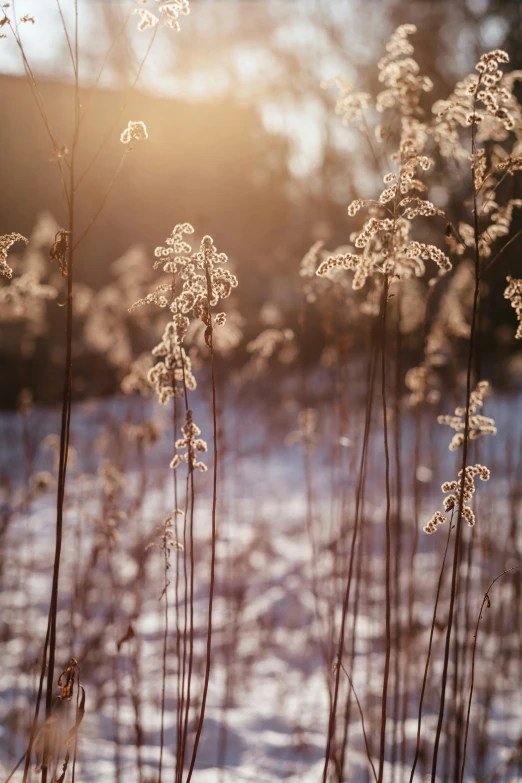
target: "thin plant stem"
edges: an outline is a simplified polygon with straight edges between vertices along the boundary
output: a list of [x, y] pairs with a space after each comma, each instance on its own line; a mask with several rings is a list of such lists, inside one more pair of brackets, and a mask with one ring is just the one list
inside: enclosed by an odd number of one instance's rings
[[106, 192], [99, 206], [90, 221], [82, 232], [74, 245], [74, 249], [79, 245], [94, 225], [104, 208], [116, 181], [122, 169], [130, 149], [127, 149], [124, 153], [116, 170], [110, 182]]
[[160, 752], [158, 770], [158, 783], [162, 783], [162, 776], [164, 745], [164, 734], [165, 716], [166, 694], [167, 662], [167, 647], [169, 628], [169, 613], [168, 588], [170, 583], [168, 579], [169, 557], [169, 543], [165, 535], [163, 543], [164, 547], [164, 586], [163, 590], [164, 606], [164, 627], [162, 657], [162, 677], [161, 700], [160, 744]]
[[[480, 259], [477, 196], [474, 167], [476, 159], [476, 122], [472, 124], [472, 157], [473, 205], [475, 256], [474, 262], [475, 278], [467, 367], [466, 399], [462, 464], [462, 478], [458, 501], [458, 510], [456, 528], [454, 556], [452, 573], [449, 612], [444, 654], [439, 711], [434, 746], [431, 776], [431, 783], [435, 783], [436, 777], [438, 754], [444, 715], [445, 700], [449, 663], [451, 638], [460, 553], [464, 499], [465, 473], [467, 465], [470, 425], [470, 406], [471, 384], [475, 342], [475, 336], [480, 294]], [[475, 93], [474, 106], [475, 113], [476, 96], [477, 91], [481, 82], [479, 78]]]
[[[55, 550], [51, 594], [49, 646], [49, 655], [47, 672], [46, 705], [45, 719], [50, 719], [52, 709], [54, 670], [55, 663], [59, 581], [61, 552], [63, 533], [63, 524], [66, 478], [69, 449], [72, 396], [72, 339], [73, 295], [74, 244], [75, 220], [75, 190], [76, 156], [80, 127], [79, 123], [80, 109], [78, 70], [78, 63], [76, 63], [75, 74], [74, 105], [74, 132], [71, 153], [68, 213], [67, 291], [66, 338], [66, 350], [61, 422], [57, 501], [57, 508]], [[75, 0], [75, 54], [78, 58], [78, 6]], [[47, 783], [47, 767], [44, 762], [42, 769], [42, 783]], [[48, 755], [48, 736], [46, 732], [44, 747], [44, 761]]]
[[[210, 351], [211, 373], [213, 426], [213, 477], [212, 500], [212, 532], [210, 577], [208, 609], [206, 657], [204, 680], [200, 712], [189, 770], [185, 783], [190, 783], [195, 765], [198, 747], [203, 726], [210, 676], [212, 652], [212, 639], [213, 599], [214, 595], [217, 531], [217, 493], [218, 463], [217, 392], [215, 365], [215, 356], [213, 338], [213, 329], [210, 311], [208, 317], [207, 338]], [[208, 266], [206, 270], [207, 292], [208, 302], [212, 302], [212, 284]]]
[[389, 282], [386, 274], [384, 278], [382, 310], [381, 386], [384, 435], [385, 467], [386, 505], [386, 514], [385, 527], [386, 531], [385, 552], [385, 573], [386, 595], [385, 623], [386, 631], [386, 645], [382, 695], [380, 743], [378, 783], [382, 783], [384, 771], [384, 766], [386, 735], [388, 686], [389, 679], [391, 652], [391, 526], [390, 522], [391, 506], [390, 473], [390, 461], [388, 435], [386, 387], [386, 319]]
[[401, 352], [402, 348], [401, 321], [401, 289], [399, 288], [396, 300], [395, 357], [395, 382], [393, 412], [393, 428], [396, 492], [394, 566], [393, 572], [395, 617], [394, 618], [395, 640], [393, 711], [392, 765], [392, 783], [395, 781], [396, 764], [398, 748], [398, 737], [400, 704], [401, 664], [400, 646], [401, 630], [401, 620], [400, 616], [401, 604], [400, 578], [401, 572], [402, 530], [402, 472], [401, 449], [401, 397], [402, 371]]
[[463, 749], [462, 764], [460, 774], [460, 783], [463, 783], [466, 761], [472, 697], [473, 696], [475, 677], [475, 663], [477, 642], [478, 638], [479, 626], [485, 605], [490, 606], [490, 593], [495, 583], [503, 576], [516, 570], [520, 570], [522, 566], [515, 566], [503, 572], [493, 579], [484, 595], [477, 620], [476, 625], [472, 652], [471, 667], [471, 677], [470, 690], [467, 708]]
[[422, 713], [425, 693], [428, 679], [429, 667], [431, 658], [433, 639], [442, 584], [446, 561], [453, 524], [452, 522], [453, 514], [449, 526], [444, 554], [439, 576], [437, 587], [430, 631], [427, 656], [425, 665], [418, 710], [417, 728], [415, 754], [410, 775], [409, 783], [413, 783], [414, 776], [420, 753], [422, 718]]
[[364, 716], [360, 702], [351, 678], [343, 665], [343, 670], [349, 682], [350, 687], [354, 695], [356, 701], [360, 716], [363, 735], [365, 742], [367, 757], [372, 770], [374, 779], [377, 783], [377, 776], [374, 764], [371, 755], [371, 750], [365, 726]]
[[[340, 629], [337, 653], [337, 661], [342, 664], [344, 653], [346, 619], [347, 615], [351, 589], [355, 553], [360, 517], [360, 509], [364, 483], [366, 458], [369, 442], [371, 419], [371, 402], [373, 398], [375, 378], [375, 370], [371, 375], [369, 393], [367, 399], [363, 440], [358, 483], [356, 493], [356, 501], [354, 527], [351, 541], [348, 572], [343, 600]], [[340, 682], [340, 666], [336, 667], [333, 695], [330, 707], [328, 730], [322, 781], [326, 783], [330, 758], [331, 748], [335, 732], [336, 715]], [[376, 366], [378, 345], [376, 341], [374, 354]]]
[[[85, 169], [79, 176], [77, 182], [77, 188], [79, 188], [93, 167], [109, 140], [113, 135], [115, 130], [126, 107], [126, 103], [124, 102], [113, 124], [111, 125], [102, 141]], [[156, 26], [148, 46], [143, 58], [140, 63], [136, 76], [132, 84], [132, 90], [136, 87], [147, 59], [154, 43], [157, 33], [158, 28]]]
[[77, 685], [76, 712], [76, 718], [77, 728], [74, 737], [74, 744], [73, 759], [72, 772], [71, 777], [72, 783], [75, 783], [76, 770], [78, 747], [78, 739], [79, 727], [78, 720], [80, 712], [81, 679], [81, 673], [80, 666], [76, 663], [77, 670], [78, 674]]
[[[360, 540], [358, 544], [358, 558], [355, 579], [355, 593], [353, 610], [352, 633], [350, 656], [352, 677], [354, 668], [357, 623], [359, 607], [364, 539], [364, 526], [362, 524]], [[340, 781], [342, 782], [349, 739], [349, 727], [351, 711], [351, 689], [347, 694], [344, 722], [344, 726], [339, 765]], [[367, 401], [367, 416], [371, 419], [373, 404], [373, 392], [378, 359], [377, 343], [375, 343], [375, 351], [368, 361], [367, 386], [371, 391]], [[364, 506], [368, 457], [368, 452], [365, 453], [362, 468], [360, 511], [361, 517], [364, 521]]]

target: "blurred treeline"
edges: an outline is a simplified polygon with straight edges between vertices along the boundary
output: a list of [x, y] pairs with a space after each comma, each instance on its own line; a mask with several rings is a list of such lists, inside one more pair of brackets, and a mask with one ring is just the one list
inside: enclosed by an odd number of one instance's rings
[[[354, 227], [345, 210], [352, 198], [374, 194], [382, 174], [355, 130], [345, 128], [334, 112], [334, 93], [320, 88], [321, 79], [340, 73], [365, 90], [378, 92], [375, 63], [390, 32], [398, 23], [416, 23], [416, 58], [436, 85], [427, 105], [451, 92], [456, 80], [471, 71], [481, 52], [498, 46], [509, 52], [513, 69], [522, 68], [522, 4], [517, 0], [474, 0], [454, 2], [358, 2], [354, 0], [194, 0], [182, 32], [151, 55], [136, 90], [132, 88], [142, 42], [121, 33], [122, 3], [93, 3], [99, 29], [87, 42], [85, 87], [81, 97], [85, 115], [79, 149], [80, 170], [86, 168], [108, 134], [109, 140], [84, 178], [77, 202], [79, 231], [88, 226], [102, 204], [103, 209], [79, 247], [75, 281], [80, 284], [74, 360], [77, 396], [113, 393], [118, 387], [125, 363], [154, 344], [156, 334], [147, 335], [146, 320], [127, 322], [126, 309], [158, 276], [151, 271], [154, 247], [163, 243], [175, 223], [189, 220], [200, 234], [211, 233], [218, 247], [229, 255], [241, 282], [232, 305], [242, 316], [243, 337], [233, 352], [238, 365], [248, 355], [244, 348], [264, 327], [284, 325], [296, 331], [303, 361], [315, 361], [323, 344], [324, 322], [309, 306], [306, 339], [302, 339], [303, 298], [298, 265], [311, 244], [322, 238], [330, 250], [347, 243]], [[0, 194], [0, 234], [15, 230], [29, 237], [44, 212], [61, 228], [64, 218], [58, 170], [24, 75], [0, 76], [2, 175]], [[30, 388], [41, 402], [52, 402], [60, 396], [64, 318], [61, 295], [46, 304], [45, 322], [27, 338], [23, 318], [0, 317], [1, 407], [13, 406], [22, 387]], [[515, 270], [520, 250], [515, 241], [489, 279], [492, 307], [486, 299], [480, 323], [482, 361], [500, 350], [508, 355], [515, 350], [510, 306], [501, 298], [507, 269]], [[65, 47], [57, 45], [53, 64], [41, 76], [40, 89], [56, 139], [69, 145], [73, 95]], [[464, 215], [467, 183], [438, 160], [434, 195], [455, 225]], [[118, 136], [129, 119], [146, 121], [150, 138], [131, 152], [114, 180], [123, 152]], [[116, 38], [108, 62], [109, 78], [92, 98], [90, 91], [107, 43]], [[336, 328], [344, 329], [343, 344], [355, 352], [363, 349], [356, 324], [342, 318]], [[50, 222], [39, 240], [42, 258], [49, 252]], [[428, 240], [443, 246], [443, 225], [439, 234], [427, 227]], [[422, 333], [406, 346], [413, 351], [422, 349]], [[513, 219], [513, 234], [521, 228], [520, 213]]]

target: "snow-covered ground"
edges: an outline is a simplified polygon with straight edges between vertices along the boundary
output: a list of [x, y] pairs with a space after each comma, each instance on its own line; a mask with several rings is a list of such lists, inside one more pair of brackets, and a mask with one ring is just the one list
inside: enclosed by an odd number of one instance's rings
[[[330, 429], [325, 425], [312, 459], [312, 482], [306, 485], [302, 446], [284, 446], [284, 436], [296, 426], [274, 435], [253, 419], [244, 429], [236, 424], [240, 414], [227, 411], [219, 486], [217, 556], [212, 665], [208, 702], [195, 772], [195, 781], [321, 781], [329, 711], [328, 689], [333, 683], [331, 637], [337, 638], [353, 523], [360, 420], [354, 419], [351, 433], [342, 433], [342, 460], [334, 472], [329, 467]], [[57, 669], [65, 669], [72, 655], [79, 661], [87, 705], [79, 736], [76, 780], [158, 781], [165, 597], [162, 551], [146, 545], [157, 539], [156, 529], [173, 507], [173, 477], [168, 465], [172, 432], [163, 418], [164, 440], [147, 453], [144, 463], [122, 434], [137, 410], [127, 400], [74, 406], [72, 442], [77, 454], [68, 481], [58, 623]], [[3, 503], [0, 644], [0, 767], [5, 777], [24, 752], [37, 686], [41, 653], [46, 631], [54, 547], [54, 487], [26, 499], [26, 474], [52, 469], [52, 453], [36, 448], [46, 435], [58, 431], [58, 413], [33, 411], [24, 445], [22, 416], [8, 413], [1, 418]], [[417, 725], [417, 709], [435, 593], [447, 528], [427, 537], [421, 527], [441, 504], [440, 481], [452, 479], [453, 457], [446, 458], [448, 432], [438, 426], [425, 437], [417, 480], [421, 493], [419, 546], [410, 572], [411, 549], [415, 527], [413, 492], [413, 422], [405, 422], [399, 585], [402, 608], [393, 614], [395, 650], [400, 649], [399, 705], [405, 688], [409, 695], [405, 725], [406, 773], [410, 771]], [[492, 609], [479, 644], [467, 777], [478, 780], [517, 779], [522, 731], [520, 639], [517, 578], [505, 577], [491, 595]], [[353, 643], [353, 683], [363, 710], [372, 756], [377, 765], [384, 644], [384, 493], [381, 434], [377, 420], [371, 448], [356, 574], [347, 625], [345, 666], [350, 666]], [[477, 457], [493, 469], [490, 483], [477, 488], [475, 541], [468, 584], [466, 558], [461, 569], [460, 638], [467, 615], [469, 631], [462, 700], [468, 705], [471, 639], [483, 594], [492, 577], [519, 562], [508, 537], [518, 506], [512, 502], [521, 442], [518, 401], [488, 403], [488, 415], [495, 415], [500, 434], [483, 445]], [[206, 643], [211, 532], [211, 472], [196, 475], [195, 529], [193, 706], [186, 752], [190, 756], [202, 688]], [[178, 684], [177, 623], [183, 624], [183, 554], [172, 553], [168, 579], [169, 619], [163, 780], [173, 780], [176, 746], [176, 696]], [[449, 590], [449, 566], [445, 574], [426, 699], [418, 779], [429, 770], [436, 720]], [[365, 749], [360, 715], [352, 700], [344, 780], [364, 781], [372, 775]], [[396, 737], [396, 777], [386, 765], [385, 781], [399, 780], [401, 727], [388, 720], [389, 760]], [[95, 468], [106, 460], [116, 467], [125, 484], [111, 487]], [[408, 596], [411, 573], [414, 577], [413, 632], [407, 646]], [[349, 689], [343, 677], [338, 726], [340, 739]], [[438, 775], [447, 780], [451, 767], [442, 748]], [[74, 724], [74, 703], [64, 709], [64, 727]], [[178, 505], [183, 508], [184, 474], [180, 472]], [[141, 749], [136, 746], [136, 721], [141, 725]], [[208, 434], [208, 416], [201, 410], [202, 428]], [[395, 713], [393, 675], [389, 711]], [[175, 607], [176, 582], [179, 595], [179, 616]], [[455, 702], [448, 698], [448, 722]], [[21, 782], [23, 764], [12, 780]], [[511, 457], [511, 469], [506, 468], [506, 449]], [[353, 612], [357, 584], [357, 617]]]

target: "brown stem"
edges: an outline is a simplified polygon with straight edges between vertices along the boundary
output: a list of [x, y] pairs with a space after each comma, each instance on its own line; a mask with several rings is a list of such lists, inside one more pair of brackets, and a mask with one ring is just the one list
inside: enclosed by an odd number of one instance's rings
[[[209, 342], [211, 362], [212, 401], [213, 423], [213, 485], [212, 508], [212, 536], [210, 577], [208, 611], [206, 657], [204, 681], [200, 712], [192, 756], [186, 783], [190, 783], [196, 759], [199, 742], [203, 726], [210, 676], [212, 644], [212, 618], [215, 577], [217, 526], [216, 514], [217, 508], [217, 479], [218, 471], [217, 410], [215, 364], [215, 359], [213, 341], [213, 328], [210, 320], [209, 333]], [[211, 289], [210, 276], [207, 269], [208, 300], [211, 301]]]
[[463, 753], [462, 763], [460, 775], [460, 783], [463, 783], [466, 760], [468, 738], [471, 707], [474, 687], [475, 671], [475, 659], [477, 642], [478, 638], [479, 624], [482, 617], [482, 613], [486, 604], [490, 607], [490, 598], [489, 594], [493, 586], [500, 578], [506, 574], [516, 570], [520, 570], [522, 566], [514, 566], [498, 575], [490, 584], [484, 596], [476, 623], [474, 640], [472, 653], [471, 676], [470, 692], [468, 702], [465, 730]]
[[[467, 464], [469, 440], [471, 381], [474, 352], [475, 335], [480, 293], [480, 260], [477, 197], [474, 169], [472, 168], [473, 192], [473, 205], [475, 252], [475, 281], [467, 367], [466, 400], [462, 464], [461, 485], [459, 494], [454, 555], [451, 584], [450, 602], [445, 646], [438, 720], [434, 745], [431, 778], [431, 783], [435, 783], [439, 747], [444, 715], [446, 689], [449, 663], [451, 638], [458, 572], [458, 567], [460, 560], [460, 544], [461, 540], [464, 499], [465, 475]], [[472, 167], [474, 166], [476, 158], [476, 122], [472, 126]], [[480, 77], [477, 88], [480, 84]]]
[[[46, 694], [46, 721], [50, 717], [52, 709], [54, 671], [56, 651], [56, 634], [60, 565], [63, 530], [64, 503], [67, 467], [69, 448], [72, 393], [72, 328], [73, 306], [73, 275], [75, 216], [75, 187], [76, 155], [80, 126], [80, 107], [78, 65], [77, 59], [75, 72], [74, 111], [75, 124], [71, 155], [68, 211], [69, 225], [67, 264], [67, 304], [66, 327], [66, 352], [61, 422], [57, 501], [57, 511], [55, 549], [51, 595], [50, 616], [49, 653]], [[75, 0], [75, 54], [78, 59], [78, 4]], [[44, 761], [48, 755], [48, 735], [46, 732], [44, 748]], [[42, 767], [42, 783], [46, 783], [47, 775], [47, 766]]]
[[384, 770], [387, 712], [387, 700], [391, 653], [391, 528], [390, 521], [391, 503], [390, 480], [390, 462], [388, 436], [386, 390], [386, 324], [387, 304], [389, 281], [385, 274], [383, 292], [382, 315], [381, 383], [384, 436], [386, 497], [386, 515], [385, 572], [386, 594], [385, 624], [386, 628], [386, 646], [382, 696], [380, 742], [378, 783], [382, 783]]
[[168, 541], [165, 535], [163, 543], [164, 549], [164, 590], [163, 594], [164, 602], [164, 628], [163, 639], [162, 662], [162, 678], [161, 701], [160, 747], [160, 751], [158, 771], [158, 783], [162, 783], [163, 754], [164, 752], [164, 725], [165, 715], [166, 693], [167, 661], [167, 646], [169, 626], [168, 619], [168, 611], [169, 607], [168, 598], [168, 590], [169, 582], [168, 578], [169, 558]]
[[442, 583], [452, 527], [452, 517], [449, 523], [449, 527], [443, 559], [439, 576], [435, 601], [430, 632], [427, 657], [425, 665], [422, 685], [418, 710], [417, 731], [415, 754], [410, 775], [409, 783], [413, 783], [414, 775], [420, 753], [422, 713], [425, 691], [426, 689], [435, 627]]
[[368, 760], [372, 770], [374, 779], [377, 783], [377, 777], [374, 764], [371, 755], [371, 750], [366, 732], [364, 716], [361, 705], [354, 687], [352, 680], [343, 665], [342, 668], [348, 680], [355, 699], [357, 704], [361, 721], [363, 735], [365, 742], [366, 751]]
[[[350, 546], [349, 564], [343, 600], [337, 655], [337, 663], [342, 664], [344, 653], [346, 620], [350, 597], [355, 553], [360, 519], [360, 509], [364, 483], [366, 459], [369, 443], [371, 416], [375, 377], [375, 371], [378, 354], [378, 344], [376, 340], [374, 353], [369, 392], [367, 397], [363, 441], [356, 494], [355, 515], [353, 533]], [[328, 731], [322, 782], [326, 783], [333, 739], [335, 734], [336, 716], [340, 682], [340, 664], [336, 668], [332, 700], [330, 706]]]

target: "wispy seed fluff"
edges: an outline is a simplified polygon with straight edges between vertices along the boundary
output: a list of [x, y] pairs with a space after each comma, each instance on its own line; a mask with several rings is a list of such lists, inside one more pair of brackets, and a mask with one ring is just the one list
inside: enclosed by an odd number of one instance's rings
[[[471, 393], [469, 403], [469, 440], [475, 440], [481, 435], [489, 434], [496, 435], [497, 431], [494, 419], [482, 415], [476, 412], [481, 409], [483, 405], [485, 396], [489, 388], [489, 382], [483, 381], [478, 383], [476, 389]], [[464, 442], [464, 438], [466, 409], [457, 406], [454, 416], [444, 415], [438, 417], [438, 423], [447, 425], [456, 431], [449, 446], [449, 451], [456, 451]]]

